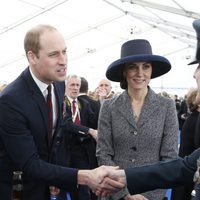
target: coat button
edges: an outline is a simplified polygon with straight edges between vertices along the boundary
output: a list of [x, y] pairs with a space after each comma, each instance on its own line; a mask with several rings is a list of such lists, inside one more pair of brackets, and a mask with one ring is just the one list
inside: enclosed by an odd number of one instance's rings
[[131, 162], [135, 162], [135, 159], [131, 159]]
[[131, 148], [133, 151], [137, 151], [137, 147], [133, 147]]
[[134, 131], [133, 134], [136, 135], [137, 135], [137, 131]]

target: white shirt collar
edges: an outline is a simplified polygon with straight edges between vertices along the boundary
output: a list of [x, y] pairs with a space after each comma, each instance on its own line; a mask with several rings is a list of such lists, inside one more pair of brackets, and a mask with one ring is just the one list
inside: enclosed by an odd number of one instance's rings
[[79, 95], [77, 96], [87, 95], [87, 93], [79, 93]]
[[43, 95], [45, 94], [45, 90], [47, 89], [48, 86], [49, 85], [39, 80], [33, 73], [31, 69], [32, 68], [29, 68], [31, 75], [33, 79], [41, 91]]
[[72, 105], [72, 101], [74, 101], [75, 100], [77, 104], [77, 98], [75, 99], [73, 99], [67, 95], [67, 97]]

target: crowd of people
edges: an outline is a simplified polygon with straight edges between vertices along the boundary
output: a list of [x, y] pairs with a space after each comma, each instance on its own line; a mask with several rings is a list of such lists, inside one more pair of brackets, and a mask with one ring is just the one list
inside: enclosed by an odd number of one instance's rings
[[[76, 74], [67, 74], [67, 48], [64, 38], [56, 28], [49, 25], [38, 25], [27, 32], [24, 41], [24, 48], [29, 65], [18, 78], [8, 85], [4, 84], [0, 87], [0, 200], [8, 200], [12, 198], [12, 176], [14, 171], [21, 171], [23, 175], [23, 198], [27, 200], [48, 200], [53, 196], [60, 200], [98, 200], [166, 200], [166, 188], [173, 188], [171, 200], [190, 200], [194, 186], [198, 188], [200, 178], [197, 171], [195, 180], [197, 184], [192, 181], [195, 171], [200, 169], [200, 161], [197, 169], [198, 160], [200, 153], [199, 115], [200, 109], [200, 88], [199, 65], [194, 74], [198, 88], [189, 91], [182, 101], [175, 95], [169, 95], [165, 91], [157, 95], [149, 85], [151, 79], [164, 75], [171, 70], [171, 64], [167, 58], [153, 54], [151, 44], [146, 39], [136, 39], [125, 42], [121, 48], [121, 57], [109, 65], [105, 73], [105, 78], [101, 79], [94, 92], [89, 91], [89, 87], [87, 79]], [[119, 82], [120, 86], [124, 91], [118, 94], [112, 89], [112, 81]], [[200, 20], [195, 20], [194, 25], [198, 40], [200, 37]], [[191, 64], [200, 63], [200, 46], [198, 41], [196, 59]], [[178, 140], [180, 132], [180, 148], [178, 148]], [[194, 198], [198, 199], [198, 193]]]

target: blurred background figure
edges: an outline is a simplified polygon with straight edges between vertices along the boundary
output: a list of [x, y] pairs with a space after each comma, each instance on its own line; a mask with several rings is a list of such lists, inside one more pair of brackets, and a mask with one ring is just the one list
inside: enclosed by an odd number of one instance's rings
[[90, 103], [91, 108], [94, 113], [95, 117], [95, 121], [94, 119], [95, 124], [95, 128], [97, 128], [98, 123], [98, 119], [99, 115], [100, 105], [99, 101], [97, 101], [93, 99], [88, 94], [88, 90], [89, 86], [88, 85], [88, 81], [83, 77], [81, 77], [81, 84], [78, 98], [81, 99], [83, 99]]
[[181, 102], [181, 101], [178, 96], [179, 95], [175, 94], [174, 97], [175, 104], [177, 112], [177, 114], [180, 108]]
[[0, 92], [1, 92], [6, 88], [7, 84], [3, 83], [5, 84], [0, 84]]
[[112, 90], [111, 81], [109, 81], [109, 80], [105, 78], [103, 79], [99, 82], [98, 86], [95, 90], [94, 98], [102, 103], [104, 101], [102, 100], [108, 99], [113, 97], [114, 95]]
[[169, 94], [165, 91], [164, 91], [160, 93], [159, 94], [164, 97], [171, 98]]
[[[180, 141], [179, 156], [182, 157], [186, 156], [190, 154], [196, 149], [200, 147], [199, 141], [197, 145], [195, 142], [196, 140], [197, 142], [197, 138], [200, 138], [199, 126], [200, 122], [198, 119], [199, 119], [200, 105], [196, 104], [197, 89], [192, 89], [188, 92], [186, 100], [187, 106], [189, 110], [189, 114], [188, 114], [182, 127], [182, 130], [180, 136]], [[193, 189], [194, 185], [195, 184], [190, 184], [180, 187], [178, 187], [172, 190], [172, 195], [171, 200], [190, 200], [191, 198], [191, 193]]]
[[180, 103], [180, 105], [178, 111], [179, 128], [179, 129], [181, 132], [183, 125], [185, 121], [188, 116], [189, 113], [187, 112], [189, 111], [187, 101], [186, 103], [187, 95], [185, 95], [184, 98]]

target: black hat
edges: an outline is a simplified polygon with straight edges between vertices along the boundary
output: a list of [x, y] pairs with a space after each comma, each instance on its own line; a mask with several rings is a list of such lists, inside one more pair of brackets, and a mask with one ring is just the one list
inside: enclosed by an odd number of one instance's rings
[[197, 41], [196, 54], [195, 58], [192, 62], [187, 65], [190, 65], [200, 63], [200, 19], [196, 19], [198, 20], [194, 20], [193, 23], [193, 28], [195, 29], [197, 37]]
[[109, 80], [119, 82], [123, 80], [123, 70], [126, 64], [129, 63], [143, 61], [147, 61], [151, 62], [152, 66], [152, 73], [151, 78], [155, 78], [162, 75], [166, 73], [171, 69], [171, 65], [169, 61], [165, 58], [161, 56], [155, 55], [152, 54], [152, 49], [150, 44], [147, 40], [141, 39], [134, 39], [136, 40], [131, 40], [124, 43], [121, 48], [121, 58], [115, 61], [109, 65], [106, 72], [106, 76]]

